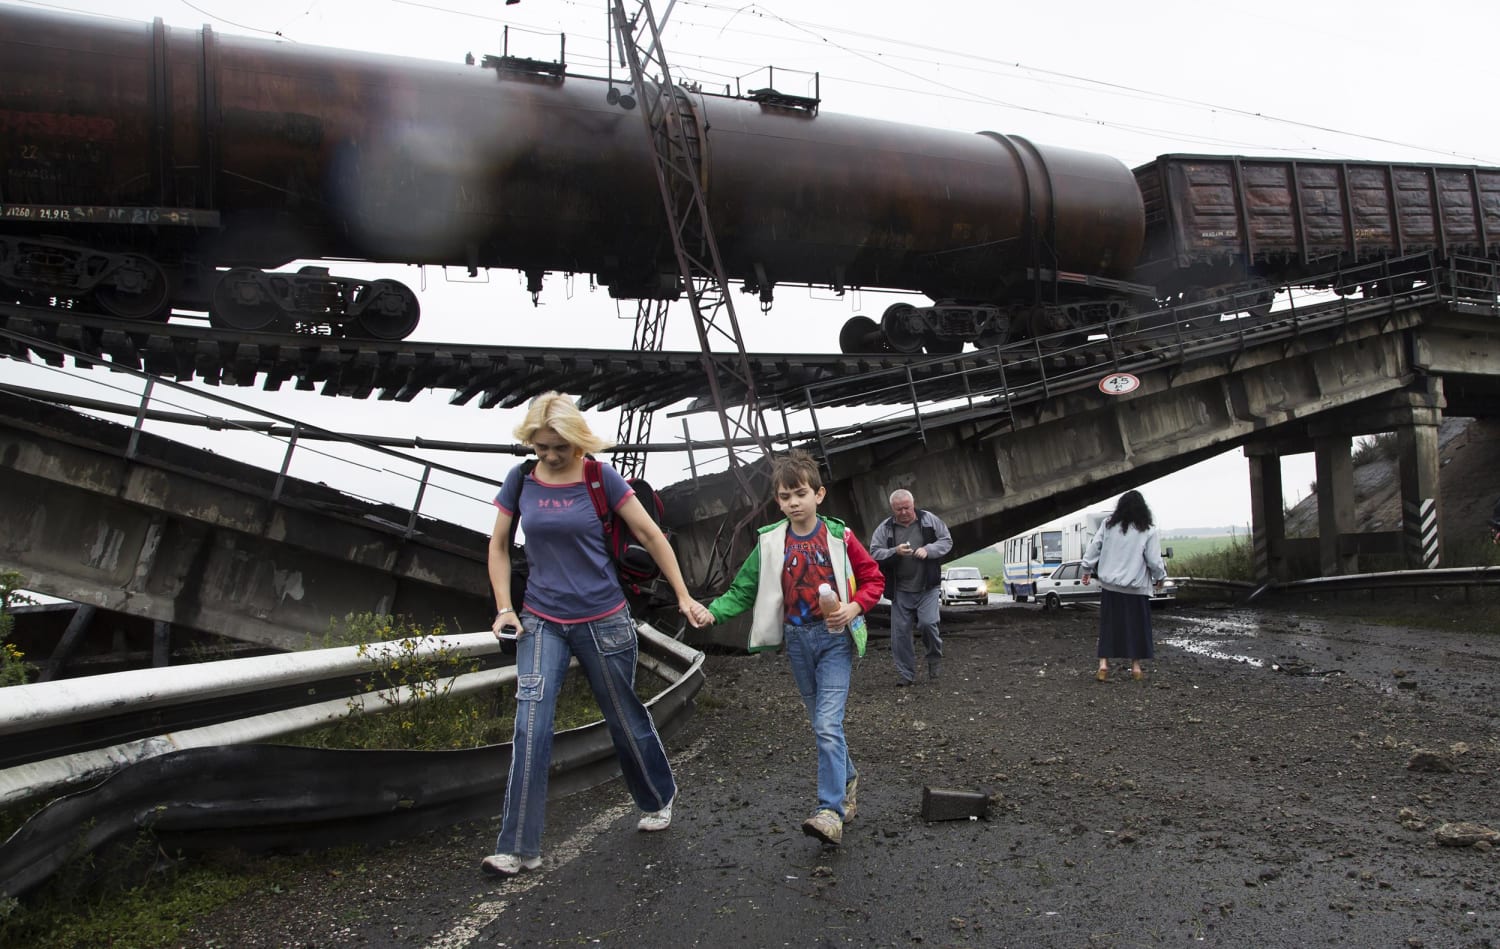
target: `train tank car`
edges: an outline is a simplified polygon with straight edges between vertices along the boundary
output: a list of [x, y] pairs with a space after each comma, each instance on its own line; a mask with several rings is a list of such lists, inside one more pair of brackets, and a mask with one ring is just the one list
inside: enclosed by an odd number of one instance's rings
[[[478, 65], [440, 63], [301, 46], [132, 22], [0, 7], [0, 294], [143, 319], [163, 318], [169, 309], [207, 310], [215, 325], [246, 331], [330, 327], [333, 333], [395, 339], [416, 326], [416, 297], [396, 281], [345, 281], [318, 267], [294, 274], [268, 272], [296, 260], [358, 260], [521, 270], [535, 290], [547, 272], [592, 274], [618, 298], [665, 298], [681, 291], [641, 117], [623, 108], [607, 81], [490, 57]], [[880, 323], [857, 317], [842, 338], [857, 349], [876, 328], [898, 349], [953, 348], [1091, 322], [1126, 289], [1144, 239], [1144, 209], [1132, 172], [1112, 157], [1042, 146], [1001, 134], [953, 132], [790, 107], [785, 103], [678, 91], [692, 135], [701, 143], [702, 182], [728, 274], [768, 300], [775, 285], [885, 288], [924, 293], [932, 307], [893, 306]]]

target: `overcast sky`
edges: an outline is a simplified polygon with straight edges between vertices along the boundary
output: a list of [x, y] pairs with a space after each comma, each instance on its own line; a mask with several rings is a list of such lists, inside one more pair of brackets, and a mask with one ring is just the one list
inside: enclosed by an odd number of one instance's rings
[[[967, 131], [991, 130], [1113, 156], [1131, 167], [1172, 152], [1500, 165], [1500, 131], [1485, 105], [1486, 91], [1500, 87], [1500, 65], [1486, 50], [1500, 25], [1500, 3], [1443, 0], [1399, 8], [1341, 0], [1262, 0], [1254, 5], [1216, 6], [1192, 0], [1024, 4], [807, 0], [727, 4], [681, 1], [672, 10], [663, 38], [675, 78], [714, 88], [764, 86], [767, 66], [776, 66], [778, 89], [811, 94], [807, 73], [820, 73], [822, 110]], [[500, 50], [506, 24], [511, 54], [554, 60], [564, 32], [570, 70], [602, 75], [606, 67], [606, 2], [418, 0], [60, 0], [23, 5], [95, 13], [193, 28], [455, 62]], [[629, 347], [635, 307], [620, 308], [585, 283], [552, 277], [535, 309], [515, 272], [494, 272], [475, 285], [432, 269], [338, 265], [337, 272], [400, 279], [419, 292], [424, 320], [412, 339], [492, 344]], [[364, 433], [507, 442], [518, 413], [449, 407], [441, 393], [404, 406], [235, 389], [233, 395], [318, 424]], [[1142, 487], [1163, 528], [1249, 524], [1247, 466], [1235, 451]], [[877, 318], [890, 297], [850, 294], [846, 300], [783, 289], [769, 318], [742, 297], [736, 301], [749, 350], [785, 352], [788, 327], [833, 353], [841, 323], [857, 312]], [[1313, 475], [1310, 455], [1284, 462], [1288, 501], [1305, 496]], [[666, 348], [696, 349], [689, 312], [683, 304], [668, 319]], [[668, 455], [651, 460], [647, 476], [662, 484], [679, 480], [680, 462]], [[51, 374], [6, 362], [0, 370], [24, 384], [43, 385]], [[498, 479], [514, 460], [470, 455], [466, 463]], [[658, 417], [653, 439], [681, 434], [681, 421]], [[700, 417], [692, 431], [712, 438], [718, 425]], [[599, 419], [598, 430], [613, 435], [614, 415]]]

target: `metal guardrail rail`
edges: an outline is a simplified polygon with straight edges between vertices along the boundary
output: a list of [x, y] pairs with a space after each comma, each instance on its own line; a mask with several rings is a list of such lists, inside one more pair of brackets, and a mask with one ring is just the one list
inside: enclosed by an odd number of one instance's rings
[[[277, 736], [302, 731], [350, 714], [356, 706], [372, 712], [387, 707], [380, 696], [349, 687], [337, 698], [321, 687], [375, 668], [357, 646], [0, 688], [0, 730], [8, 749], [19, 739], [69, 728], [91, 747], [48, 758], [38, 758], [0, 770], [1, 803], [13, 804], [43, 795], [54, 798], [0, 846], [0, 898], [17, 896], [45, 880], [66, 862], [147, 828], [169, 849], [191, 850], [231, 845], [249, 851], [385, 839], [499, 812], [509, 767], [510, 744], [451, 751], [350, 751], [258, 744]], [[659, 731], [668, 735], [685, 721], [703, 681], [703, 654], [640, 623], [640, 664], [671, 684], [648, 703]], [[603, 721], [557, 734], [551, 792], [561, 795], [602, 782], [618, 773], [611, 741]], [[115, 743], [114, 738], [134, 727], [141, 711], [218, 720], [192, 728]], [[500, 649], [491, 633], [428, 638], [419, 648], [425, 655], [442, 651], [478, 657]], [[463, 676], [454, 690], [488, 689], [515, 678], [513, 665]], [[264, 695], [289, 687], [305, 691], [307, 702], [295, 708], [261, 712]]]
[[1374, 572], [1305, 579], [1262, 585], [1254, 590], [1246, 600], [1253, 601], [1266, 593], [1302, 593], [1388, 590], [1393, 588], [1410, 589], [1456, 587], [1500, 586], [1500, 566], [1481, 566]]
[[1500, 587], [1500, 566], [1461, 567], [1372, 572], [1257, 584], [1251, 582], [1199, 577], [1174, 577], [1180, 589], [1200, 588], [1244, 596], [1247, 603], [1269, 594], [1309, 594], [1323, 592], [1373, 591], [1456, 587]]

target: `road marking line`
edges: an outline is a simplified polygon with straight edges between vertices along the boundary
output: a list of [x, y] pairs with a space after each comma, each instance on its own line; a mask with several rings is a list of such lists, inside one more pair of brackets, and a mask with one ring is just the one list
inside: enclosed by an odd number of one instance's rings
[[[435, 935], [425, 944], [425, 949], [463, 949], [477, 939], [483, 930], [507, 911], [516, 896], [520, 896], [543, 882], [544, 874], [539, 871], [520, 874], [505, 881], [505, 890], [508, 898], [480, 903], [467, 915], [446, 931]], [[579, 857], [592, 842], [613, 824], [637, 809], [632, 802], [608, 808], [571, 835], [552, 851], [554, 858], [544, 865], [544, 869], [560, 869]], [[707, 738], [701, 738], [676, 758], [674, 768], [695, 758], [707, 748]]]

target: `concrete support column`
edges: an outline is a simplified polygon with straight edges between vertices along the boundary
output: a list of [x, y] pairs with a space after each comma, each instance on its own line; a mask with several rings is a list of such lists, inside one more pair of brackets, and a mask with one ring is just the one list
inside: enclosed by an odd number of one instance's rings
[[152, 668], [160, 668], [168, 666], [170, 662], [171, 624], [165, 621], [159, 620], [153, 623]]
[[1409, 422], [1396, 425], [1402, 505], [1405, 562], [1408, 569], [1430, 569], [1441, 565], [1440, 513], [1441, 497], [1439, 477], [1438, 430], [1441, 413], [1437, 408], [1413, 403], [1409, 413]]
[[1330, 435], [1315, 439], [1315, 463], [1317, 486], [1319, 529], [1319, 559], [1321, 575], [1326, 577], [1353, 573], [1358, 571], [1358, 556], [1353, 551], [1353, 544], [1344, 540], [1345, 535], [1353, 534], [1356, 526], [1356, 513], [1350, 436]]
[[1272, 581], [1284, 582], [1289, 579], [1284, 553], [1285, 527], [1281, 455], [1272, 447], [1247, 446], [1244, 450], [1248, 460], [1249, 471], [1252, 526], [1252, 566], [1257, 585]]

